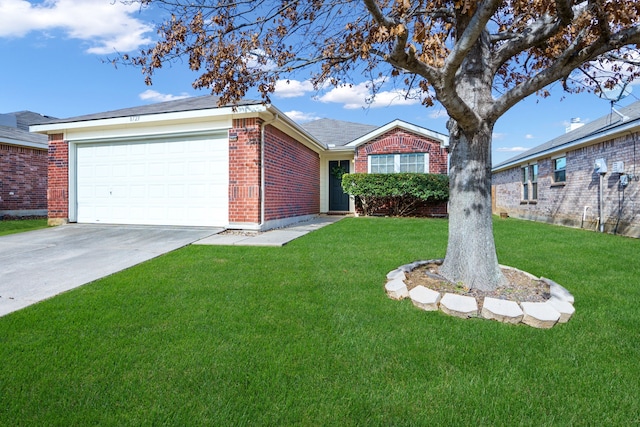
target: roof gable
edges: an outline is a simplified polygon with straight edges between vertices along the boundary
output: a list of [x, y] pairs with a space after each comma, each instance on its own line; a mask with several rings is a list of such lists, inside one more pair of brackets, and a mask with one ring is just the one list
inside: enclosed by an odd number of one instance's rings
[[449, 138], [448, 136], [432, 130], [415, 125], [397, 119], [383, 126], [379, 127], [368, 133], [350, 142], [346, 146], [354, 147], [354, 148], [380, 136], [396, 128], [400, 128], [404, 130], [409, 131], [422, 136], [436, 140], [444, 147], [448, 147], [449, 143]]

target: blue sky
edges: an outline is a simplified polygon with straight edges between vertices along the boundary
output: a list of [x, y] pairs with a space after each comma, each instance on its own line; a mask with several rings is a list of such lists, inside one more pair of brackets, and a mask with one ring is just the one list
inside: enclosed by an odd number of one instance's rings
[[[1, 0], [0, 5], [0, 55], [3, 59], [0, 69], [0, 113], [28, 110], [55, 117], [63, 118], [169, 100], [179, 97], [207, 95], [206, 91], [196, 91], [190, 86], [196, 75], [180, 64], [164, 68], [155, 75], [153, 86], [146, 86], [140, 69], [113, 65], [106, 61], [117, 53], [134, 53], [154, 40], [153, 11], [141, 10], [138, 5], [123, 5], [117, 0], [47, 0], [43, 1]], [[382, 125], [398, 118], [446, 134], [446, 115], [441, 107], [426, 108], [416, 103], [407, 102], [392, 88], [383, 87], [374, 104], [366, 108], [367, 89], [364, 77], [362, 84], [351, 88], [340, 88], [321, 93], [314, 92], [306, 82], [294, 80], [290, 85], [282, 85], [272, 98], [272, 104], [299, 122], [319, 118], [329, 118], [378, 125]], [[551, 88], [551, 98], [530, 97], [513, 108], [496, 123], [493, 144], [493, 160], [495, 164], [562, 134], [572, 118], [579, 117], [584, 123], [610, 113], [610, 103], [592, 94], [565, 95], [557, 84]], [[640, 99], [640, 88], [619, 103], [620, 107]]]

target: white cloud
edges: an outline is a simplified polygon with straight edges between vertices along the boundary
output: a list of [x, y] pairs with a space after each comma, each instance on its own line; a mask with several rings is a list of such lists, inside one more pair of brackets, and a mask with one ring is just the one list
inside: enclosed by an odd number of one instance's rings
[[495, 131], [492, 135], [492, 139], [495, 140], [500, 140], [505, 138], [506, 136], [506, 134], [502, 133], [495, 133]]
[[306, 113], [296, 110], [292, 110], [284, 113], [294, 121], [298, 123], [302, 123], [320, 119], [321, 117], [318, 116], [314, 113]]
[[531, 134], [526, 134], [525, 137], [525, 139], [535, 139], [535, 137]]
[[158, 102], [162, 102], [175, 100], [182, 99], [190, 97], [190, 95], [183, 93], [179, 95], [163, 94], [153, 90], [147, 90], [139, 94], [140, 99], [147, 101]]
[[304, 96], [306, 93], [314, 91], [313, 85], [309, 80], [303, 81], [296, 80], [290, 79], [292, 80], [277, 80], [275, 87], [274, 95], [281, 98], [291, 98]]
[[[325, 103], [336, 103], [343, 104], [343, 108], [348, 109], [356, 109], [365, 107], [376, 108], [404, 105], [413, 105], [421, 103], [420, 99], [416, 99], [417, 92], [412, 92], [407, 96], [408, 92], [406, 90], [378, 91], [372, 101], [372, 96], [369, 82], [364, 82], [356, 85], [342, 85], [331, 89], [325, 94], [318, 98], [319, 101]], [[382, 82], [376, 82], [377, 85]]]
[[106, 54], [115, 52], [129, 52], [153, 41], [146, 34], [153, 31], [153, 27], [132, 15], [140, 12], [140, 6], [134, 3], [130, 4], [111, 0], [46, 0], [38, 5], [25, 0], [1, 0], [0, 5], [0, 38], [25, 37], [29, 32], [38, 31], [45, 33], [57, 30], [63, 31], [67, 37], [87, 42], [89, 46], [86, 51], [93, 54]]
[[526, 151], [530, 148], [515, 146], [517, 147], [500, 147], [495, 150], [498, 152], [521, 152]]

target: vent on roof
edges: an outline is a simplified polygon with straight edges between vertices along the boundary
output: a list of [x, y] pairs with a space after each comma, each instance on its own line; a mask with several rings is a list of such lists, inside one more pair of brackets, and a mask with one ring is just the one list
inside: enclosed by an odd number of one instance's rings
[[584, 126], [584, 123], [582, 123], [580, 118], [578, 117], [574, 118], [572, 118], [570, 123], [569, 126], [566, 127], [566, 133], [570, 132], [583, 126]]

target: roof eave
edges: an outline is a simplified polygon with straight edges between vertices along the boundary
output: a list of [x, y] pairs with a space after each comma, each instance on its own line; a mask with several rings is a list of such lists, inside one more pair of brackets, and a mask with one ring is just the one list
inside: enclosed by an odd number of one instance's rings
[[7, 145], [22, 147], [26, 147], [39, 149], [46, 150], [48, 149], [48, 143], [45, 142], [41, 143], [34, 142], [14, 139], [10, 138], [0, 138], [0, 144]]
[[607, 130], [601, 133], [591, 134], [545, 150], [537, 152], [525, 157], [519, 158], [513, 161], [499, 165], [492, 169], [492, 172], [498, 172], [518, 166], [522, 164], [564, 152], [579, 148], [583, 146], [589, 145], [608, 140], [617, 135], [630, 132], [636, 128], [640, 127], [640, 119], [635, 119], [628, 122]]
[[266, 107], [260, 104], [231, 107], [212, 108], [174, 112], [145, 114], [99, 119], [76, 121], [69, 119], [69, 121], [59, 121], [55, 123], [35, 125], [30, 126], [30, 131], [37, 133], [48, 134], [57, 133], [68, 130], [74, 130], [90, 128], [98, 126], [105, 127], [120, 126], [133, 123], [141, 124], [168, 121], [191, 120], [196, 119], [229, 116], [233, 117], [254, 115], [266, 111]]

